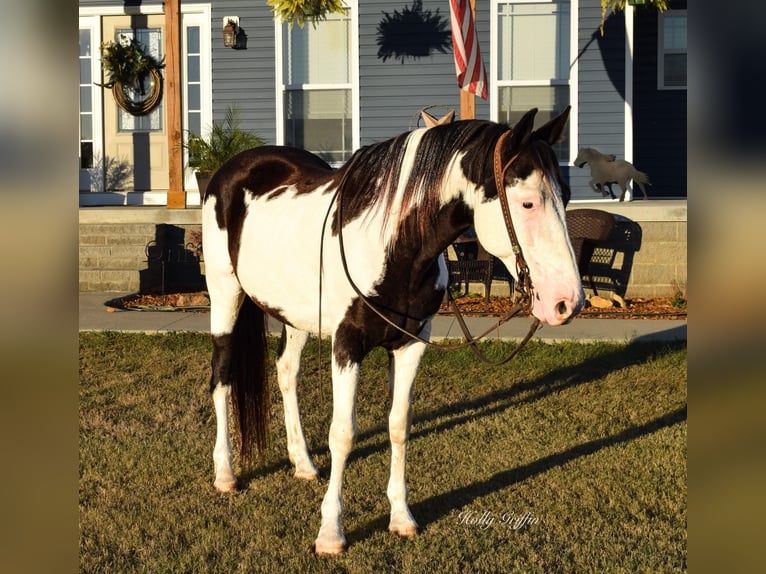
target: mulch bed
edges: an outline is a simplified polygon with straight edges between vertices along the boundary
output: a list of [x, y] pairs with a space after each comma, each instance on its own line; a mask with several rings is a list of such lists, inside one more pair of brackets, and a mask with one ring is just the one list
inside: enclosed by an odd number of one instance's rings
[[[669, 297], [660, 297], [656, 298], [637, 298], [625, 299], [625, 306], [616, 306], [605, 308], [592, 307], [588, 303], [577, 317], [582, 318], [608, 318], [662, 320], [667, 319], [687, 319], [687, 311], [684, 300], [683, 307], [678, 307], [678, 302]], [[209, 312], [209, 301], [205, 291], [190, 293], [152, 294], [135, 294], [108, 302], [108, 307], [127, 310], [148, 311]], [[466, 296], [455, 299], [463, 315], [470, 316], [501, 316], [507, 314], [512, 306], [508, 297], [492, 297], [488, 303], [484, 301], [484, 297]], [[439, 314], [452, 314], [451, 310], [442, 305]]]

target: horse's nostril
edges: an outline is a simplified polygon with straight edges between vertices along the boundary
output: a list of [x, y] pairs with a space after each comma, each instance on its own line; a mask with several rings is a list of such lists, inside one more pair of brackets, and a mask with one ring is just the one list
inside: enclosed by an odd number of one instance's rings
[[567, 315], [569, 311], [567, 305], [565, 301], [560, 301], [557, 306], [556, 311], [557, 309], [557, 312], [560, 316]]

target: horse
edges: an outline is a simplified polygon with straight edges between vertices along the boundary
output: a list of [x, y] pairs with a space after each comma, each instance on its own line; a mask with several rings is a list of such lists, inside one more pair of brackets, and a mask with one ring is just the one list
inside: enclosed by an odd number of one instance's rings
[[631, 179], [637, 184], [643, 193], [644, 199], [649, 199], [644, 186], [650, 184], [647, 174], [636, 169], [631, 163], [624, 160], [619, 160], [612, 154], [606, 155], [593, 148], [586, 147], [578, 149], [578, 153], [573, 165], [582, 169], [587, 162], [590, 166], [592, 179], [588, 182], [594, 192], [600, 193], [604, 196], [608, 194], [615, 200], [615, 196], [611, 188], [611, 183], [617, 183], [621, 190], [619, 201], [624, 201], [628, 183]]
[[[565, 223], [565, 206], [571, 196], [550, 145], [560, 140], [569, 114], [568, 109], [533, 132], [535, 108], [526, 113], [514, 128], [483, 120], [466, 120], [411, 131], [359, 149], [337, 171], [312, 153], [297, 148], [265, 145], [240, 153], [221, 167], [210, 180], [202, 205], [203, 246], [210, 305], [212, 352], [210, 387], [218, 427], [213, 455], [216, 489], [223, 493], [236, 488], [229, 432], [229, 406], [231, 402], [242, 464], [247, 465], [266, 446], [270, 388], [266, 379], [266, 315], [284, 323], [276, 361], [278, 385], [283, 397], [288, 456], [298, 479], [318, 478], [302, 429], [297, 396], [301, 352], [310, 333], [331, 335], [332, 417], [329, 432], [331, 467], [328, 486], [321, 507], [321, 524], [314, 548], [317, 555], [342, 553], [347, 547], [341, 524], [343, 471], [356, 434], [356, 391], [361, 361], [376, 346], [388, 350], [389, 362], [391, 469], [386, 493], [390, 501], [390, 531], [406, 539], [416, 534], [418, 526], [409, 509], [405, 473], [406, 451], [411, 421], [414, 376], [430, 338], [431, 322], [446, 294], [448, 275], [443, 253], [447, 245], [473, 225], [481, 244], [517, 277], [518, 258], [522, 252], [534, 291], [532, 314], [552, 326], [569, 322], [581, 309], [585, 298]], [[512, 232], [506, 225], [500, 202], [506, 201]]]

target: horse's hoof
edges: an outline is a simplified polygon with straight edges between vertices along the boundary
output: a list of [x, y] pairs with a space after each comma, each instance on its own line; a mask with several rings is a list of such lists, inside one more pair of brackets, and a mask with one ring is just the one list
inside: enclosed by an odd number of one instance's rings
[[236, 481], [215, 481], [214, 485], [216, 489], [219, 493], [226, 493], [234, 491], [236, 488]]
[[294, 473], [295, 478], [302, 480], [311, 481], [318, 479], [318, 475], [316, 471], [302, 471], [296, 470], [295, 475]]
[[333, 556], [341, 554], [345, 551], [345, 545], [340, 543], [322, 543], [319, 541], [315, 541], [315, 554], [318, 556]]
[[398, 536], [404, 539], [411, 539], [415, 537], [417, 533], [417, 526], [407, 526], [409, 527], [397, 528], [389, 528], [389, 532]]

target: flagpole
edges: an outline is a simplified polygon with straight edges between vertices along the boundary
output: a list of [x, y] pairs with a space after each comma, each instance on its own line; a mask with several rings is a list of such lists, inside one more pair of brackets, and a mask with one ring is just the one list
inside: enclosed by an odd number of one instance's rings
[[[465, 90], [459, 89], [460, 97], [460, 116], [462, 120], [471, 119], [475, 119], [475, 95]], [[469, 0], [473, 20], [475, 24], [475, 0]]]

